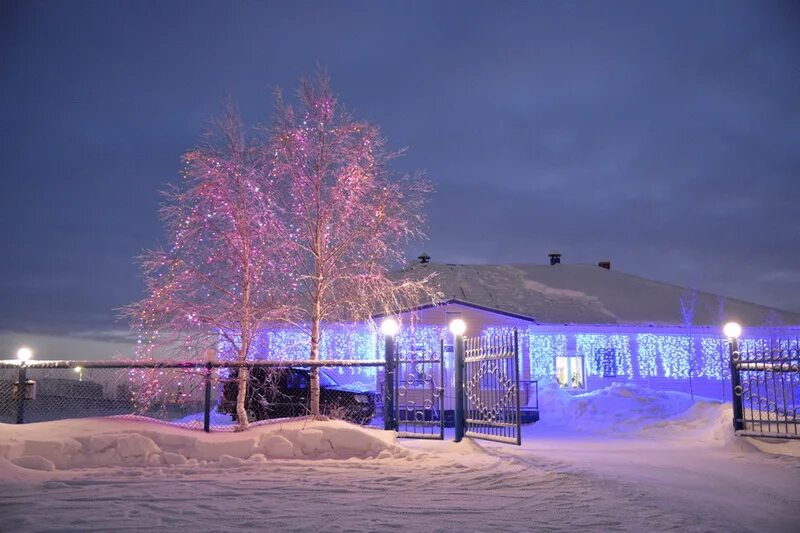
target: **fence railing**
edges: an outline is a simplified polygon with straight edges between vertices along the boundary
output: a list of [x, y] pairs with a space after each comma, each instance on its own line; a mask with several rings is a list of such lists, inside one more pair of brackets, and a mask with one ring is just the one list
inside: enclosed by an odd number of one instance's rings
[[310, 368], [319, 368], [321, 393], [320, 410], [326, 416], [345, 419], [358, 423], [382, 426], [382, 403], [379, 392], [379, 376], [385, 364], [384, 360], [351, 360], [285, 361], [209, 362], [140, 361], [58, 361], [0, 362], [0, 423], [22, 423], [92, 417], [149, 418], [188, 428], [208, 431], [233, 429], [236, 425], [236, 404], [239, 368], [247, 368], [249, 376], [245, 407], [251, 422], [308, 416], [310, 403]]
[[776, 339], [760, 342], [742, 342], [734, 339], [730, 342], [733, 397], [734, 427], [738, 434], [767, 437], [792, 438], [800, 438], [800, 339]]

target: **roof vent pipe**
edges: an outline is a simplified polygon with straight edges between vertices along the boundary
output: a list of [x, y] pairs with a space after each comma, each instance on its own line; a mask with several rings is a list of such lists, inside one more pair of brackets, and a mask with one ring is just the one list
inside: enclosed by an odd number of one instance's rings
[[548, 255], [550, 261], [550, 265], [556, 265], [561, 263], [561, 253], [557, 251], [551, 251]]
[[607, 270], [611, 270], [611, 262], [609, 261], [600, 261], [599, 263], [598, 261], [598, 266]]
[[418, 257], [420, 264], [426, 264], [430, 262], [430, 256], [424, 252]]

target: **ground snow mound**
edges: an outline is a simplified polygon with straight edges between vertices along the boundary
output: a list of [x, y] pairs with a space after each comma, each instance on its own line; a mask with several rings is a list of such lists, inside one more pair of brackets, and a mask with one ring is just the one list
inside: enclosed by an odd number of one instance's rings
[[553, 380], [542, 385], [539, 394], [539, 408], [542, 425], [559, 426], [588, 432], [628, 434], [670, 430], [685, 433], [695, 433], [695, 437], [705, 440], [720, 440], [730, 433], [730, 407], [718, 401], [701, 398], [693, 400], [690, 395], [682, 392], [654, 390], [632, 383], [616, 382], [604, 388], [581, 394], [570, 394]]
[[664, 420], [650, 424], [641, 429], [643, 434], [657, 437], [689, 440], [711, 444], [726, 444], [732, 442], [735, 438], [732, 423], [732, 405], [717, 401], [701, 399], [694, 403], [685, 411]]
[[148, 420], [101, 419], [70, 420], [19, 425], [0, 424], [0, 457], [19, 467], [45, 471], [81, 468], [124, 466], [158, 466], [177, 467], [211, 463], [224, 467], [235, 467], [247, 463], [258, 463], [279, 459], [332, 459], [406, 457], [409, 452], [397, 445], [394, 434], [366, 428], [341, 421], [315, 421], [303, 420], [256, 426], [248, 431], [236, 433], [205, 433], [189, 431]]

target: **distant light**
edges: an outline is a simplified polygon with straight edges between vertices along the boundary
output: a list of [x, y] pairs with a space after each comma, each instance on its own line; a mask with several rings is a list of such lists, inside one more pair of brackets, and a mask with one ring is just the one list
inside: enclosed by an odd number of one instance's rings
[[741, 336], [742, 330], [741, 326], [735, 322], [730, 322], [724, 325], [723, 331], [726, 337], [735, 339]]
[[81, 366], [77, 366], [73, 368], [73, 369], [75, 373], [79, 373], [83, 370]]
[[33, 357], [33, 353], [31, 349], [26, 347], [22, 347], [18, 349], [16, 356], [18, 360], [23, 362], [29, 360]]
[[465, 321], [459, 318], [450, 321], [449, 328], [452, 334], [457, 336], [459, 335], [463, 335], [466, 330], [466, 325]]
[[394, 336], [399, 330], [399, 325], [395, 319], [391, 318], [387, 318], [381, 323], [380, 329], [383, 335], [388, 336]]

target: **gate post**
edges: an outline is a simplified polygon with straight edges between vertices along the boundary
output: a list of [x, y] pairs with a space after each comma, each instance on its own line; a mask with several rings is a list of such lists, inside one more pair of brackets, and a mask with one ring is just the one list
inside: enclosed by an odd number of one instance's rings
[[741, 358], [738, 339], [741, 333], [741, 328], [738, 323], [730, 322], [724, 326], [724, 334], [728, 337], [729, 345], [729, 360], [731, 376], [732, 396], [733, 426], [735, 431], [744, 430], [743, 411], [743, 406], [741, 378], [737, 365]]
[[211, 384], [212, 364], [210, 361], [206, 363], [206, 370], [204, 380], [205, 389], [204, 418], [204, 432], [210, 432], [210, 419], [211, 397]]
[[17, 417], [16, 424], [24, 424], [24, 415], [25, 403], [27, 392], [27, 380], [26, 365], [25, 361], [20, 361], [18, 374], [17, 393]]
[[466, 328], [464, 321], [460, 319], [455, 319], [450, 324], [450, 330], [454, 336], [454, 414], [455, 442], [460, 442], [463, 438], [465, 431], [464, 404], [464, 339], [463, 334]]
[[388, 431], [393, 430], [397, 430], [397, 422], [395, 418], [395, 387], [394, 387], [396, 375], [395, 342], [394, 337], [398, 330], [398, 324], [394, 319], [388, 318], [381, 325], [381, 332], [384, 336], [385, 346], [384, 398], [383, 403], [384, 429]]

